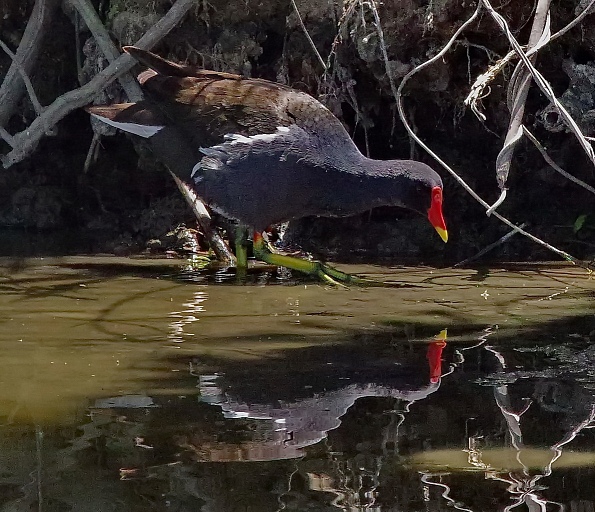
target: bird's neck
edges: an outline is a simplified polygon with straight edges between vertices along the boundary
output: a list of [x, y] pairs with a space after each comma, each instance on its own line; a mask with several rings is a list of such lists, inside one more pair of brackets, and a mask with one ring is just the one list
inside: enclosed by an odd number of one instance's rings
[[[411, 182], [407, 176], [405, 166], [403, 172], [399, 172], [399, 167], [394, 166], [395, 161], [389, 162], [367, 158], [358, 151], [357, 155], [353, 154], [334, 162], [334, 165], [341, 168], [344, 179], [338, 180], [333, 184], [332, 198], [337, 198], [336, 210], [341, 210], [343, 215], [350, 215], [360, 213], [381, 206], [394, 206], [407, 207], [410, 194]], [[348, 197], [348, 201], [343, 200]]]

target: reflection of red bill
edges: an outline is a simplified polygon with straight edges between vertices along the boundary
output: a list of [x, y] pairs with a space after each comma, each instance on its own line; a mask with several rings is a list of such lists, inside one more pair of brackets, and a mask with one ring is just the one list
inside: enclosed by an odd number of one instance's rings
[[427, 353], [427, 357], [429, 365], [430, 381], [432, 383], [438, 383], [442, 374], [442, 352], [445, 346], [446, 346], [447, 330], [445, 329], [438, 333], [428, 345]]

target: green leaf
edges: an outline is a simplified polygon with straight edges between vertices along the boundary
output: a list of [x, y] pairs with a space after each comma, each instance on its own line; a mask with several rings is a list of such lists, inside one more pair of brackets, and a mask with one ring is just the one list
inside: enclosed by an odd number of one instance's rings
[[587, 214], [583, 214], [579, 216], [578, 216], [574, 223], [573, 228], [573, 232], [576, 233], [583, 227], [587, 218]]

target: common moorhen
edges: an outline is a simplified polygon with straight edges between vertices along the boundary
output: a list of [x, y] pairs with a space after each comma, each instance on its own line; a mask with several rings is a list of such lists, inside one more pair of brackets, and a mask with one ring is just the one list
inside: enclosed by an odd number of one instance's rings
[[[129, 45], [124, 50], [150, 69], [138, 75], [147, 99], [136, 103], [88, 107], [88, 111], [103, 122], [150, 140], [155, 155], [181, 179], [192, 186], [202, 200], [214, 210], [253, 229], [254, 255], [263, 261], [317, 275], [327, 281], [349, 281], [350, 277], [317, 261], [308, 261], [271, 252], [261, 233], [270, 225], [308, 216], [338, 217], [353, 215], [379, 206], [392, 205], [404, 207], [425, 214], [443, 240], [447, 242], [447, 232], [442, 212], [442, 182], [440, 176], [426, 164], [411, 160], [373, 160], [362, 155], [339, 120], [324, 106], [310, 95], [273, 82], [176, 64], [147, 51]], [[238, 266], [247, 264], [245, 258], [238, 258]]]

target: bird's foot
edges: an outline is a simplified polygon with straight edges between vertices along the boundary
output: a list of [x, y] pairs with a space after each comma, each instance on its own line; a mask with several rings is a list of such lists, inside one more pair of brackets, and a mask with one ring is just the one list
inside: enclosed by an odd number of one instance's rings
[[280, 254], [272, 252], [267, 243], [262, 236], [255, 233], [253, 244], [253, 251], [256, 258], [267, 263], [272, 265], [281, 266], [307, 274], [318, 278], [323, 282], [330, 285], [345, 287], [352, 284], [363, 285], [369, 285], [373, 282], [356, 277], [336, 269], [322, 262], [303, 259], [298, 257]]
[[341, 271], [333, 267], [318, 261], [307, 261], [308, 263], [312, 263], [314, 266], [316, 276], [324, 282], [330, 285], [342, 287], [353, 284], [358, 285], [370, 285], [371, 281], [363, 279]]

